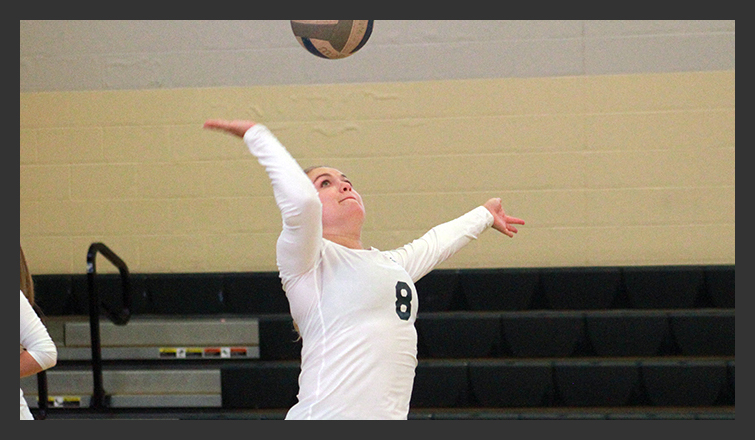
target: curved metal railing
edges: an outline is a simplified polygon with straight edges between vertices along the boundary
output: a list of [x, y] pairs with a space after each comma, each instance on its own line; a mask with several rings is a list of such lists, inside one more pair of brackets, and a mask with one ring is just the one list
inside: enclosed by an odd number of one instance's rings
[[[103, 243], [97, 242], [90, 245], [87, 255], [87, 281], [89, 297], [89, 308], [93, 380], [93, 394], [90, 406], [96, 409], [106, 408], [110, 405], [103, 386], [102, 363], [100, 329], [99, 324], [101, 311], [116, 325], [126, 325], [131, 317], [131, 301], [129, 272], [126, 263]], [[108, 306], [101, 302], [96, 281], [96, 257], [98, 253], [105, 257], [119, 270], [122, 284], [122, 307], [118, 310], [113, 310]]]

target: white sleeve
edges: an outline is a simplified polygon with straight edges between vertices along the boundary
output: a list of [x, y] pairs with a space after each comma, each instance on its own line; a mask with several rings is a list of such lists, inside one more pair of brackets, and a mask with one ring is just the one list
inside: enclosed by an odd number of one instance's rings
[[20, 290], [20, 343], [42, 368], [44, 370], [50, 368], [56, 364], [57, 360], [57, 350], [55, 345], [45, 327], [32, 307], [25, 295]]
[[301, 274], [314, 266], [322, 244], [322, 206], [313, 184], [296, 161], [272, 133], [264, 125], [256, 124], [245, 133], [244, 140], [250, 151], [265, 169], [271, 181], [276, 202], [281, 212], [283, 224], [281, 234], [278, 239], [276, 253], [277, 263], [282, 279]]
[[402, 247], [388, 252], [399, 264], [403, 266], [415, 282], [431, 271], [434, 267], [446, 260], [478, 236], [493, 224], [493, 216], [484, 206], [480, 206], [457, 218], [433, 228], [421, 237]]

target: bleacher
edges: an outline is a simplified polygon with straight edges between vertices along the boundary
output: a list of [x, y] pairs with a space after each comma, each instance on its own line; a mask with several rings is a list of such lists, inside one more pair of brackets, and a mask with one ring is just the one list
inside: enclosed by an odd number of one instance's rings
[[[417, 283], [420, 306], [416, 322], [419, 357], [409, 419], [735, 419], [735, 352], [734, 341], [735, 267], [731, 266], [674, 266], [435, 270]], [[93, 373], [87, 275], [34, 275], [36, 299], [59, 350], [58, 366], [46, 372], [47, 401], [37, 402], [40, 380], [34, 376], [20, 381], [36, 418], [282, 419], [296, 400], [300, 348], [277, 273], [130, 274], [131, 317], [126, 325], [116, 325], [103, 317], [100, 322], [102, 381], [106, 397], [102, 405], [93, 405]], [[118, 275], [98, 275], [99, 296], [104, 304], [117, 307], [123, 290]]]

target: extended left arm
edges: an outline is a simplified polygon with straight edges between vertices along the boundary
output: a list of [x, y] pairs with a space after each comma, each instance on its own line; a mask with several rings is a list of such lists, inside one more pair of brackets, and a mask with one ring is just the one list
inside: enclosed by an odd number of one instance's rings
[[519, 231], [512, 224], [524, 224], [523, 220], [505, 215], [501, 203], [501, 199], [489, 199], [484, 205], [478, 207], [455, 219], [437, 226], [433, 228], [421, 237], [402, 247], [389, 252], [394, 259], [405, 268], [415, 282], [438, 265], [453, 255], [487, 229], [491, 227], [509, 236]]

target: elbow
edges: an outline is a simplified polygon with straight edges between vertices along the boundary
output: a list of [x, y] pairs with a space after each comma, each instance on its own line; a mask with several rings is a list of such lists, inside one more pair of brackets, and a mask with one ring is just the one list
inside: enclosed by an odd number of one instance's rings
[[57, 347], [53, 347], [46, 352], [45, 360], [42, 366], [42, 370], [46, 370], [51, 368], [57, 365], [58, 355]]
[[284, 206], [281, 206], [281, 212], [286, 224], [290, 226], [297, 225], [310, 219], [320, 217], [322, 212], [322, 205], [317, 194], [303, 194], [295, 200], [292, 200]]
[[301, 206], [302, 210], [305, 215], [321, 215], [322, 209], [322, 204], [317, 193], [312, 194], [314, 195], [309, 195], [303, 198]]

